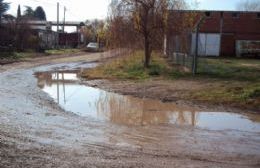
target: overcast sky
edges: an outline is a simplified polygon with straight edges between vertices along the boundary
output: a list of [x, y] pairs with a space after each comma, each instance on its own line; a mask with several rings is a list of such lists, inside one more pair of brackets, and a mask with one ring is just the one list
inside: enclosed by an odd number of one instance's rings
[[[242, 1], [245, 1], [243, 0], [198, 0], [200, 3], [199, 9], [200, 7], [200, 9], [215, 10], [235, 10], [237, 6], [238, 3]], [[260, 4], [260, 0], [259, 0], [259, 2]]]
[[34, 8], [34, 9], [38, 6], [42, 6], [44, 9], [46, 13], [47, 17], [48, 20], [52, 21], [56, 20], [57, 16], [57, 2], [59, 2], [61, 7], [60, 8], [60, 17], [62, 20], [63, 16], [63, 9], [65, 5], [67, 9], [66, 18], [66, 20], [75, 21], [84, 21], [87, 19], [92, 19], [96, 18], [101, 19], [106, 17], [107, 15], [107, 11], [108, 5], [110, 2], [110, 0], [6, 0], [4, 1], [9, 2], [11, 3], [11, 7], [9, 13], [16, 15], [18, 5], [20, 4], [23, 12], [24, 8], [25, 10], [24, 6], [30, 6]]
[[[63, 9], [65, 5], [67, 9], [66, 16], [66, 21], [84, 21], [88, 19], [95, 19], [93, 18], [101, 19], [105, 19], [107, 15], [108, 6], [111, 0], [4, 0], [11, 3], [11, 7], [9, 13], [16, 16], [18, 6], [20, 3], [22, 12], [25, 10], [24, 6], [30, 6], [34, 8], [34, 9], [38, 6], [42, 6], [46, 13], [48, 21], [55, 21], [57, 18], [57, 2], [59, 2], [61, 7], [60, 8], [60, 20], [64, 19], [63, 18]], [[199, 9], [216, 10], [235, 10], [237, 3], [242, 0], [197, 0], [200, 2]], [[187, 0], [192, 1], [194, 0]]]
[[[56, 2], [60, 2], [61, 7], [60, 12], [61, 17], [59, 18], [63, 18], [63, 5], [64, 7], [65, 5], [68, 10], [66, 16], [67, 20], [81, 21], [85, 21], [87, 19], [92, 19], [96, 18], [101, 19], [106, 17], [107, 13], [108, 6], [111, 0], [6, 0], [6, 2], [10, 2], [11, 4], [11, 8], [9, 12], [10, 13], [14, 15], [16, 15], [17, 8], [20, 3], [23, 12], [25, 4], [34, 8], [38, 6], [42, 6], [46, 12], [48, 21], [49, 20], [56, 20]], [[234, 10], [236, 6], [236, 4], [241, 0], [197, 0], [201, 3], [200, 4], [199, 8], [201, 9], [218, 10]], [[188, 0], [191, 1], [193, 0]]]

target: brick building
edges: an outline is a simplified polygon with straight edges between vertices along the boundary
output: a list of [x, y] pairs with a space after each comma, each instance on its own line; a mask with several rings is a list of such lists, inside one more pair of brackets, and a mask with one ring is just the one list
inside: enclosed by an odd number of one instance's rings
[[180, 10], [175, 10], [170, 12], [168, 22], [171, 28], [168, 31], [166, 37], [166, 50], [168, 54], [174, 52], [180, 52], [193, 53], [195, 48], [196, 39], [195, 33], [195, 29], [196, 25], [201, 18], [204, 18], [202, 22], [201, 27], [199, 31], [199, 55], [204, 56], [240, 56], [246, 54], [260, 54], [260, 12], [253, 12], [231, 11], [202, 11]]

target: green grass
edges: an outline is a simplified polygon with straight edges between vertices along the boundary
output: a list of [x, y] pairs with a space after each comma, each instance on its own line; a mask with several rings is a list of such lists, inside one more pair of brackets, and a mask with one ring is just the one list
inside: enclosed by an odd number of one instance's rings
[[147, 79], [151, 77], [164, 75], [167, 71], [167, 64], [165, 60], [157, 53], [153, 53], [152, 56], [151, 63], [149, 68], [144, 68], [143, 61], [143, 53], [141, 52], [134, 52], [134, 53], [130, 55], [123, 58], [119, 58], [96, 68], [83, 72], [83, 76], [90, 78], [116, 78], [120, 79], [139, 80], [143, 80]]
[[0, 52], [0, 59], [5, 60], [20, 60], [26, 58], [32, 57], [34, 54], [33, 52]]
[[197, 100], [205, 102], [231, 104], [235, 104], [241, 106], [249, 106], [256, 109], [260, 109], [260, 60], [227, 58], [213, 59], [204, 59], [199, 63], [198, 74], [194, 76], [189, 72], [179, 71], [180, 67], [169, 66], [166, 60], [158, 53], [153, 53], [150, 68], [145, 69], [143, 65], [143, 52], [135, 52], [134, 54], [111, 61], [94, 69], [87, 70], [82, 73], [82, 76], [91, 79], [118, 79], [142, 81], [156, 77], [160, 77], [161, 80], [171, 80], [174, 82], [181, 79], [183, 82], [188, 81], [197, 81], [203, 86], [202, 89], [196, 90], [189, 90], [188, 87], [185, 93], [179, 97], [189, 100]]
[[57, 49], [53, 50], [46, 50], [46, 52], [44, 53], [40, 53], [36, 52], [33, 50], [27, 50], [23, 52], [0, 52], [0, 59], [1, 63], [10, 63], [18, 61], [25, 60], [29, 58], [31, 58], [39, 56], [59, 55], [66, 54], [73, 54], [81, 51], [79, 50], [81, 49], [62, 49], [56, 50]]
[[206, 58], [200, 58], [198, 65], [198, 74], [194, 76], [190, 73], [186, 73], [174, 70], [172, 71], [170, 76], [174, 79], [187, 79], [192, 80], [203, 81], [212, 83], [212, 87], [206, 87], [202, 90], [191, 92], [187, 94], [191, 99], [196, 100], [207, 101], [215, 103], [224, 103], [237, 104], [241, 106], [247, 106], [249, 103], [249, 106], [258, 109], [260, 108], [260, 60], [254, 59], [223, 58], [212, 59]]
[[259, 81], [260, 79], [260, 60], [252, 59], [240, 59], [230, 58], [210, 59], [201, 59], [203, 58], [199, 59], [198, 70], [198, 75], [208, 77], [222, 79], [236, 80], [243, 81]]
[[226, 83], [220, 86], [213, 86], [212, 88], [208, 88], [195, 92], [191, 92], [189, 95], [191, 99], [206, 102], [227, 104], [231, 105], [230, 104], [236, 105], [242, 107], [247, 107], [253, 109], [260, 109], [260, 85], [255, 83], [247, 83], [236, 82], [232, 83]]
[[80, 51], [80, 49], [53, 49], [49, 50], [45, 50], [45, 53], [48, 55], [58, 55], [67, 54], [71, 54], [76, 53]]

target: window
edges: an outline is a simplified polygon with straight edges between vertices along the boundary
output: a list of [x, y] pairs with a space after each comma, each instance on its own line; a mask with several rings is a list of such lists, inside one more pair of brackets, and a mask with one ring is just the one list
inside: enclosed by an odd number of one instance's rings
[[205, 12], [205, 16], [208, 17], [212, 16], [211, 15], [211, 13], [209, 12]]
[[222, 12], [224, 11], [220, 12], [220, 17], [223, 18], [224, 16], [224, 12]]
[[239, 18], [239, 14], [237, 13], [232, 13], [232, 17], [235, 18]]
[[260, 19], [260, 13], [257, 13], [257, 19]]

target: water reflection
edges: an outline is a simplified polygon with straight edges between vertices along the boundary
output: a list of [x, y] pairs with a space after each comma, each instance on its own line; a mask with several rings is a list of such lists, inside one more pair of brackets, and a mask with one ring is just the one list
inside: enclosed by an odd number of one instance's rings
[[38, 78], [38, 85], [41, 89], [49, 94], [62, 107], [67, 110], [82, 116], [92, 117], [94, 119], [109, 121], [117, 124], [132, 125], [145, 125], [168, 124], [195, 126], [206, 128], [219, 130], [226, 129], [234, 129], [246, 131], [254, 131], [259, 132], [260, 128], [259, 120], [259, 116], [255, 115], [251, 115], [255, 122], [251, 121], [248, 116], [230, 113], [200, 112], [194, 108], [178, 106], [173, 103], [163, 103], [156, 100], [135, 98], [131, 96], [125, 96], [108, 92], [95, 88], [79, 84], [79, 72], [75, 70], [76, 71], [68, 71], [50, 72], [36, 73], [36, 77]]

